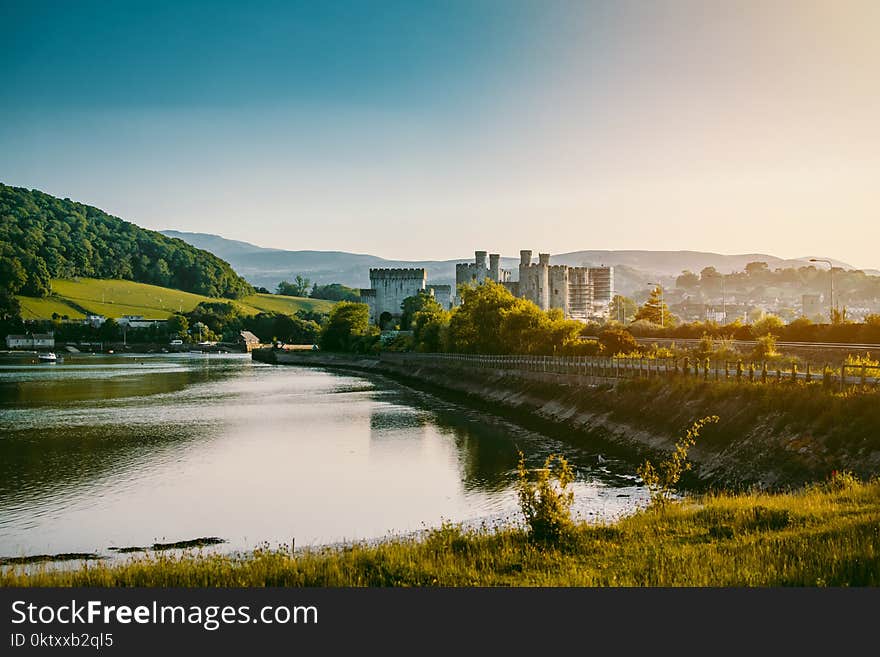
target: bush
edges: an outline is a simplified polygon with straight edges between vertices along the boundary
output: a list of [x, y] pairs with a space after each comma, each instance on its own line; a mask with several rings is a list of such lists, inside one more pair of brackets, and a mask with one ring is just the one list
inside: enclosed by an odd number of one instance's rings
[[518, 495], [521, 509], [529, 528], [530, 539], [543, 542], [557, 543], [575, 528], [569, 511], [573, 502], [573, 491], [566, 490], [573, 479], [573, 473], [566, 459], [553, 453], [545, 459], [544, 467], [536, 471], [537, 477], [536, 481], [531, 480], [525, 464], [524, 455], [520, 451], [518, 467]]
[[656, 468], [650, 461], [646, 461], [638, 470], [639, 475], [649, 489], [651, 504], [655, 506], [663, 506], [672, 500], [677, 486], [683, 473], [691, 469], [692, 465], [687, 459], [688, 451], [695, 443], [702, 429], [706, 424], [718, 422], [719, 416], [707, 416], [693, 423], [684, 436], [675, 445], [675, 449], [669, 458], [661, 463]]
[[620, 353], [630, 353], [639, 351], [639, 344], [630, 332], [625, 329], [614, 328], [603, 331], [599, 337], [599, 341], [606, 355], [614, 355]]

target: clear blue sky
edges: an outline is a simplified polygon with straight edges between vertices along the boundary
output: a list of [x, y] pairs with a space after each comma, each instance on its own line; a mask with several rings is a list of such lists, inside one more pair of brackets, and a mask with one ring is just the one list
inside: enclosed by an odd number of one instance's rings
[[595, 248], [690, 249], [836, 257], [862, 267], [880, 268], [880, 196], [875, 192], [880, 176], [880, 4], [869, 0], [821, 2], [811, 0], [606, 2], [571, 1], [179, 2], [0, 2], [0, 180], [96, 205], [146, 227], [201, 231], [280, 248], [349, 250], [399, 258], [452, 258], [481, 248], [513, 255], [521, 248], [555, 252]]

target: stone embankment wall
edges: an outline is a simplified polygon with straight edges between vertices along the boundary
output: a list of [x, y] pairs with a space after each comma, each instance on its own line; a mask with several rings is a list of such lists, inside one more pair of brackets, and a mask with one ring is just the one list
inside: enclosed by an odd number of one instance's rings
[[813, 427], [809, 417], [788, 417], [784, 408], [775, 408], [762, 397], [760, 386], [728, 383], [724, 389], [695, 381], [677, 387], [672, 379], [664, 377], [626, 380], [595, 376], [475, 367], [467, 361], [424, 361], [399, 354], [383, 354], [382, 358], [314, 352], [274, 352], [267, 350], [253, 353], [255, 359], [267, 362], [374, 373], [443, 394], [524, 423], [539, 423], [574, 445], [596, 449], [613, 448], [635, 460], [667, 454], [690, 423], [711, 413], [721, 416], [720, 424], [708, 428], [690, 454], [696, 484], [742, 487], [778, 488], [823, 479], [834, 470], [849, 470], [866, 477], [880, 472], [880, 449], [868, 435], [871, 431], [870, 420]]

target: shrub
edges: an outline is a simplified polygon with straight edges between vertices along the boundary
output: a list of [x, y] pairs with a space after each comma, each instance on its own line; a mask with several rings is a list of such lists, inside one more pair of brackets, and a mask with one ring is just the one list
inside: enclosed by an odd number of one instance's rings
[[556, 543], [569, 534], [574, 527], [570, 512], [574, 493], [567, 488], [573, 480], [573, 473], [566, 459], [553, 453], [545, 459], [544, 467], [535, 471], [536, 478], [533, 482], [525, 465], [524, 455], [520, 451], [518, 466], [518, 494], [520, 506], [529, 529], [529, 535], [533, 540], [552, 543]]
[[684, 436], [675, 445], [675, 449], [668, 459], [662, 462], [656, 467], [647, 459], [637, 472], [649, 489], [651, 504], [657, 506], [665, 505], [672, 500], [677, 486], [683, 473], [691, 469], [692, 465], [687, 459], [688, 451], [695, 443], [702, 429], [706, 424], [718, 422], [719, 416], [707, 416], [693, 423]]
[[779, 355], [779, 353], [776, 349], [776, 339], [772, 334], [768, 333], [767, 334], [757, 338], [755, 346], [752, 353], [752, 356], [755, 360], [760, 361], [769, 360]]

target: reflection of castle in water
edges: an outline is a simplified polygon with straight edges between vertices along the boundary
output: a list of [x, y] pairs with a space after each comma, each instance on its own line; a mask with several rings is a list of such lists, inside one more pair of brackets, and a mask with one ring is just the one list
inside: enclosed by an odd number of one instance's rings
[[[456, 264], [456, 291], [463, 285], [482, 284], [488, 280], [502, 285], [515, 296], [531, 301], [543, 310], [560, 309], [566, 318], [583, 321], [607, 316], [614, 288], [612, 267], [579, 267], [550, 264], [550, 253], [539, 254], [538, 263], [532, 263], [532, 250], [522, 250], [520, 256], [517, 281], [512, 280], [512, 271], [500, 268], [500, 254], [489, 254], [485, 251], [476, 251], [474, 262]], [[460, 294], [453, 295], [452, 286], [428, 284], [426, 270], [422, 268], [407, 268], [391, 269], [370, 269], [370, 288], [360, 290], [360, 301], [369, 305], [371, 323], [382, 325], [400, 318], [401, 305], [405, 299], [423, 292], [430, 294], [447, 310], [461, 303]]]

